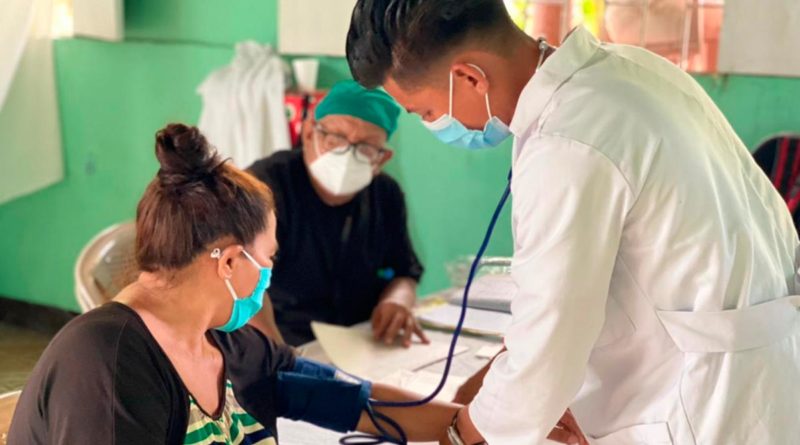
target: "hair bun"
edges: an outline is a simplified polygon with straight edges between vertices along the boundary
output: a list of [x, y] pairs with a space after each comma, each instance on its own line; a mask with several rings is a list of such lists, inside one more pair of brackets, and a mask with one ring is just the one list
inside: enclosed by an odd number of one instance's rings
[[218, 155], [210, 148], [207, 140], [196, 127], [173, 123], [158, 131], [156, 135], [156, 156], [160, 163], [160, 168], [158, 176], [164, 185], [171, 185], [175, 186], [189, 182], [199, 181], [215, 173], [215, 170], [221, 163]]

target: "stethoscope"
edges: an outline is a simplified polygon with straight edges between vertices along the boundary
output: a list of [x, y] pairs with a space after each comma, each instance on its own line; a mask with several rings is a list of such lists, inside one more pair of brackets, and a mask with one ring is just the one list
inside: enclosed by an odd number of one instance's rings
[[[435, 390], [429, 395], [419, 400], [400, 402], [394, 402], [369, 399], [366, 406], [366, 412], [380, 434], [376, 436], [362, 433], [350, 434], [339, 440], [340, 445], [379, 445], [385, 443], [407, 445], [407, 436], [399, 424], [389, 417], [375, 410], [380, 407], [407, 408], [421, 406], [433, 401], [445, 386], [454, 357], [455, 348], [462, 331], [468, 305], [469, 292], [478, 268], [490, 241], [497, 222], [511, 192], [512, 171], [509, 171], [507, 185], [493, 214], [483, 240], [471, 265], [468, 277], [464, 288], [459, 319], [452, 337], [441, 380]], [[551, 48], [542, 37], [539, 41], [540, 56], [537, 66], [537, 70], [542, 64], [547, 52]], [[382, 426], [379, 421], [383, 421], [392, 429], [396, 436], [393, 435]]]
[[[376, 436], [360, 433], [351, 434], [344, 437], [338, 442], [342, 445], [377, 445], [385, 443], [407, 445], [407, 438], [402, 428], [391, 418], [375, 410], [374, 408], [385, 407], [406, 408], [424, 405], [434, 400], [445, 386], [454, 357], [454, 354], [458, 339], [461, 334], [466, 314], [470, 289], [478, 268], [490, 241], [497, 222], [511, 192], [511, 185], [512, 173], [509, 172], [507, 186], [493, 214], [481, 245], [471, 265], [468, 277], [464, 288], [459, 319], [453, 333], [441, 380], [435, 390], [429, 395], [419, 400], [400, 402], [381, 401], [372, 399], [368, 400], [366, 411], [371, 420], [380, 434]], [[385, 422], [393, 431], [394, 435], [385, 429], [379, 421]]]

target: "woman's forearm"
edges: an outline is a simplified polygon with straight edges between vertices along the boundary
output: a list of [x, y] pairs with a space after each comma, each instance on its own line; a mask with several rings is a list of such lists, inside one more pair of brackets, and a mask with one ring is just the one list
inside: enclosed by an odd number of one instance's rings
[[[446, 435], [446, 430], [461, 405], [445, 402], [434, 401], [425, 405], [411, 408], [377, 408], [377, 411], [391, 418], [401, 426], [410, 441], [434, 441], [438, 440]], [[387, 385], [375, 383], [372, 388], [372, 399], [387, 401], [406, 401], [417, 400], [423, 397], [418, 394]], [[358, 423], [357, 430], [365, 433], [376, 434], [377, 430], [368, 415], [364, 411]], [[392, 428], [382, 425], [389, 432], [393, 432]]]

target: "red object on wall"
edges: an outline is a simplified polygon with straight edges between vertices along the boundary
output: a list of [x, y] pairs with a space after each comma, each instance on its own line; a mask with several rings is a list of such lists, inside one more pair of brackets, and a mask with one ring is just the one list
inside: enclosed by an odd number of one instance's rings
[[796, 229], [800, 232], [800, 134], [779, 134], [767, 140], [760, 145], [753, 154], [755, 161], [770, 178], [775, 187], [787, 203], [795, 224]]
[[307, 94], [296, 92], [286, 92], [285, 97], [285, 107], [289, 128], [290, 140], [293, 148], [300, 146], [300, 139], [303, 119], [314, 111], [315, 106], [322, 100], [328, 91], [318, 91], [312, 94]]

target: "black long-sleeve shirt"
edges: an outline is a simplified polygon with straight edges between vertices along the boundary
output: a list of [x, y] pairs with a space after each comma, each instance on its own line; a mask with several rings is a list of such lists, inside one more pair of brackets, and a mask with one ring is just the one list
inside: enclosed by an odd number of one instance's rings
[[398, 184], [388, 175], [380, 174], [348, 204], [334, 207], [325, 204], [314, 190], [300, 150], [278, 152], [254, 164], [249, 170], [272, 189], [276, 202], [278, 223], [277, 232], [279, 251], [274, 267], [272, 284], [268, 292], [273, 302], [277, 324], [287, 342], [296, 345], [313, 340], [309, 322], [316, 320], [343, 325], [350, 325], [367, 320], [389, 282], [396, 277], [409, 277], [418, 281], [424, 270], [412, 246], [408, 232], [404, 196]]
[[[47, 445], [102, 444], [128, 445], [157, 444], [182, 445], [191, 427], [193, 436], [197, 436], [196, 419], [192, 419], [191, 405], [195, 404], [177, 372], [138, 314], [125, 305], [112, 302], [78, 317], [65, 326], [50, 343], [37, 364], [19, 399], [8, 437], [8, 445]], [[370, 385], [366, 382], [339, 381], [333, 368], [295, 357], [288, 346], [278, 346], [251, 327], [247, 326], [232, 333], [211, 330], [207, 333], [223, 355], [225, 384], [220, 396], [222, 413], [230, 411], [235, 419], [247, 418], [248, 430], [242, 443], [275, 443], [277, 416], [303, 420], [340, 431], [354, 430], [369, 394]], [[201, 421], [214, 421], [215, 417], [206, 415]], [[232, 390], [232, 398], [225, 394]]]

